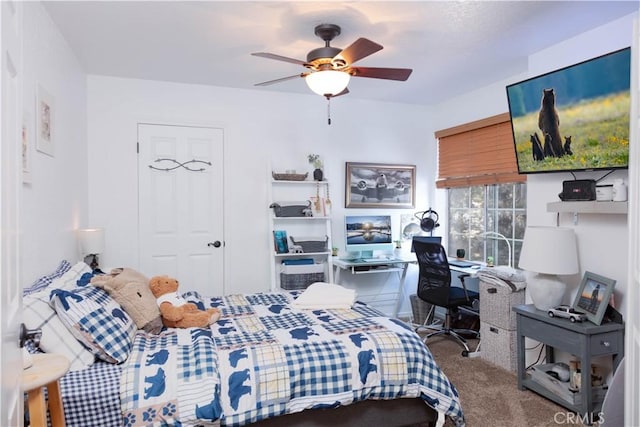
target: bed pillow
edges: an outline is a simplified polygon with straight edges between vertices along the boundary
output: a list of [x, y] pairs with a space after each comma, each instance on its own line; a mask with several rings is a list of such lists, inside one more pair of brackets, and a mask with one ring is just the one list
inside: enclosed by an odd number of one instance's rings
[[49, 291], [42, 291], [23, 297], [23, 322], [28, 329], [41, 329], [42, 333], [39, 345], [39, 348], [48, 353], [55, 353], [65, 356], [70, 362], [70, 370], [74, 371], [84, 369], [92, 365], [95, 359], [94, 355], [71, 334], [67, 328], [61, 321], [56, 313], [49, 303]]
[[52, 280], [50, 285], [41, 291], [23, 297], [23, 321], [28, 329], [42, 329], [42, 335], [39, 346], [44, 352], [62, 354], [70, 360], [70, 370], [76, 370], [83, 369], [92, 365], [96, 357], [80, 342], [75, 337], [61, 321], [50, 303], [50, 294], [53, 289], [64, 289], [68, 290], [76, 288], [86, 278], [91, 275], [91, 269], [85, 262], [79, 262], [69, 268], [63, 275]]
[[70, 270], [72, 266], [67, 260], [62, 260], [57, 267], [53, 272], [43, 276], [38, 279], [28, 287], [23, 289], [23, 296], [29, 295], [43, 290], [51, 284], [53, 280], [60, 277]]
[[91, 285], [70, 290], [54, 290], [51, 294], [51, 301], [60, 319], [71, 333], [89, 349], [95, 356], [109, 363], [120, 363], [125, 361], [128, 357], [137, 328], [132, 319], [112, 297], [105, 291]]
[[47, 289], [47, 290], [58, 289], [63, 289], [70, 290], [80, 286], [87, 286], [94, 274], [89, 266], [85, 262], [81, 261], [74, 265], [64, 274], [61, 277], [54, 279]]

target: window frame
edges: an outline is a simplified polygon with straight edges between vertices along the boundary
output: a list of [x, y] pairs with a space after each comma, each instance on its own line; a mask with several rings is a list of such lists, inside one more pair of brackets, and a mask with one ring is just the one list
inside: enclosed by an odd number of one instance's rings
[[[511, 267], [517, 267], [526, 225], [526, 183], [512, 183], [450, 188], [447, 192], [447, 212], [448, 220], [447, 239], [450, 253], [455, 254], [457, 249], [465, 249], [466, 258], [473, 261], [487, 262], [489, 256], [493, 257], [495, 265], [508, 265], [508, 248], [506, 241], [498, 236], [483, 236], [483, 232], [495, 232], [504, 235], [511, 246]], [[458, 192], [465, 195], [466, 201], [464, 207], [460, 205], [461, 197]], [[510, 195], [505, 195], [504, 191], [509, 187]], [[504, 218], [510, 218], [509, 223], [505, 225]], [[506, 200], [510, 202], [508, 206], [503, 205]], [[455, 227], [461, 228], [461, 231], [456, 231]], [[458, 197], [458, 202], [451, 199]], [[477, 194], [482, 190], [481, 197]], [[463, 220], [461, 227], [460, 215]]]

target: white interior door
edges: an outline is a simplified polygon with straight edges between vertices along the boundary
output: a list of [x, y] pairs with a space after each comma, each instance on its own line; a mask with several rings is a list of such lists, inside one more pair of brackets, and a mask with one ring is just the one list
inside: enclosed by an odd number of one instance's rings
[[222, 295], [224, 274], [223, 199], [223, 129], [147, 124], [138, 124], [139, 157], [139, 214], [140, 270], [149, 277], [166, 274], [180, 280], [180, 291], [196, 290], [202, 295]]
[[22, 426], [22, 403], [21, 382], [22, 362], [18, 341], [21, 307], [19, 268], [18, 220], [22, 166], [20, 151], [22, 115], [21, 66], [21, 3], [3, 1], [0, 6], [2, 54], [0, 124], [2, 142], [0, 146], [0, 186], [1, 190], [0, 209], [0, 305], [1, 314], [0, 379], [2, 385], [0, 395], [0, 425]]
[[634, 35], [632, 44], [631, 91], [631, 125], [629, 163], [629, 211], [628, 218], [629, 246], [628, 257], [629, 263], [626, 296], [626, 309], [624, 314], [625, 326], [625, 390], [624, 394], [625, 426], [640, 426], [640, 406], [638, 402], [640, 398], [640, 312], [637, 307], [640, 302], [640, 175], [640, 27], [640, 21], [637, 16], [634, 21]]

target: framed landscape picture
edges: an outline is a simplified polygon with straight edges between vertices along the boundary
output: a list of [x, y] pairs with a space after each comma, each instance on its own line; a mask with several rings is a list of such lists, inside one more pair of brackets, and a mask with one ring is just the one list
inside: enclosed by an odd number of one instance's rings
[[345, 208], [415, 208], [415, 191], [416, 169], [415, 165], [403, 165], [368, 163], [347, 162], [345, 180]]

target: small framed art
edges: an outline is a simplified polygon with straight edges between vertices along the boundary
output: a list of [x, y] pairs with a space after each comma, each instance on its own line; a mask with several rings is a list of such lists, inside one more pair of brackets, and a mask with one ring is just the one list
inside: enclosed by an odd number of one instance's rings
[[415, 192], [416, 170], [415, 165], [400, 165], [346, 162], [345, 191], [345, 208], [415, 208]]
[[54, 99], [40, 84], [37, 88], [36, 111], [36, 149], [41, 152], [54, 157], [54, 132], [55, 128], [54, 117], [55, 110]]
[[595, 324], [600, 325], [612, 295], [616, 281], [587, 271], [584, 275], [573, 303], [573, 308], [578, 311], [583, 312], [590, 321]]

